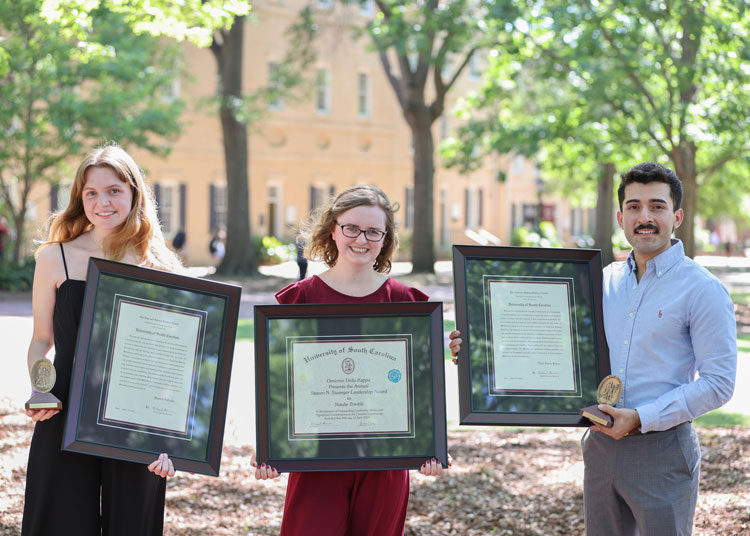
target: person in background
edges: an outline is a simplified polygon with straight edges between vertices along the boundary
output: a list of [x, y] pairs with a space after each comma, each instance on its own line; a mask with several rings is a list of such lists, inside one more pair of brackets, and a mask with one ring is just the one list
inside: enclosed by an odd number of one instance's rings
[[[382, 190], [374, 186], [354, 186], [342, 192], [323, 209], [306, 232], [309, 236], [306, 252], [309, 258], [323, 260], [329, 270], [287, 286], [275, 295], [280, 304], [304, 303], [356, 303], [425, 301], [429, 298], [420, 291], [397, 282], [386, 275], [391, 270], [391, 259], [397, 245], [395, 210]], [[328, 536], [338, 534], [365, 536], [401, 536], [404, 530], [409, 494], [409, 476], [407, 470], [355, 471], [290, 473], [281, 528], [281, 536]], [[262, 464], [258, 467], [254, 454], [250, 462], [256, 468], [255, 475], [258, 479], [276, 478], [280, 475], [275, 468]], [[435, 458], [425, 461], [418, 472], [436, 477], [442, 473], [441, 465]], [[453, 332], [451, 346], [454, 356], [458, 351], [457, 332]]]
[[77, 334], [82, 310], [89, 258], [95, 257], [170, 271], [180, 270], [180, 261], [166, 246], [158, 221], [152, 195], [133, 159], [121, 147], [110, 145], [92, 151], [80, 164], [72, 187], [69, 206], [53, 217], [47, 241], [38, 249], [33, 286], [33, 333], [28, 352], [29, 371], [37, 360], [43, 359], [54, 344], [55, 350], [54, 364], [57, 380], [51, 392], [63, 402], [63, 409], [26, 410], [27, 415], [36, 423], [28, 458], [22, 534], [32, 536], [71, 534], [86, 536], [111, 535], [162, 535], [166, 478], [175, 474], [173, 464], [165, 452], [148, 466], [135, 463], [61, 451], [62, 437]]
[[296, 260], [299, 270], [299, 276], [298, 280], [303, 280], [306, 276], [308, 265], [308, 261], [304, 253], [305, 246], [306, 242], [303, 236], [299, 235], [296, 239], [295, 243], [297, 255]]
[[172, 240], [172, 245], [173, 249], [180, 259], [180, 260], [184, 265], [186, 262], [186, 249], [187, 245], [186, 234], [184, 227], [180, 226], [177, 232], [174, 236]]
[[586, 533], [590, 536], [628, 535], [655, 536], [691, 534], [698, 493], [701, 454], [698, 439], [691, 420], [724, 404], [731, 398], [735, 382], [737, 358], [736, 327], [733, 305], [726, 288], [709, 272], [685, 255], [682, 242], [670, 237], [683, 220], [681, 181], [673, 171], [657, 163], [641, 163], [625, 173], [618, 189], [619, 208], [617, 220], [632, 248], [626, 261], [613, 263], [604, 269], [603, 286], [604, 325], [610, 354], [610, 370], [622, 380], [624, 394], [615, 407], [600, 404], [599, 409], [613, 416], [613, 426], [592, 425], [582, 439], [584, 466], [584, 502]]
[[9, 234], [9, 230], [7, 226], [7, 220], [4, 216], [0, 216], [0, 261], [4, 261], [4, 254], [6, 239]]
[[215, 233], [209, 243], [209, 251], [212, 257], [219, 264], [225, 255], [225, 245], [226, 233], [225, 229], [221, 226]]

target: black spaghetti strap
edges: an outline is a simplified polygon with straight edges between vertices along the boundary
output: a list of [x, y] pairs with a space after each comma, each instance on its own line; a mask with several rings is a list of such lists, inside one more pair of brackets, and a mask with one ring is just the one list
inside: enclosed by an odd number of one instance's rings
[[62, 257], [63, 262], [66, 275], [66, 280], [69, 279], [68, 271], [65, 257], [63, 245], [64, 244], [60, 243], [60, 246]]

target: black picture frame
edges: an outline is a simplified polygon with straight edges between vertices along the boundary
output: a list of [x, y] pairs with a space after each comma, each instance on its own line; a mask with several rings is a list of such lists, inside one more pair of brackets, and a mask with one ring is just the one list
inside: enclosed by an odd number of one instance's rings
[[63, 450], [150, 464], [164, 451], [169, 455], [176, 469], [215, 476], [219, 474], [230, 379], [240, 301], [241, 287], [92, 257], [89, 263], [86, 287], [77, 342], [62, 446]]
[[266, 463], [281, 472], [408, 469], [416, 469], [433, 457], [447, 468], [447, 443], [442, 308], [441, 302], [405, 302], [401, 303], [255, 305], [255, 344], [257, 455], [259, 463]]
[[461, 333], [462, 345], [458, 362], [460, 424], [475, 425], [548, 426], [589, 426], [590, 422], [578, 414], [579, 409], [596, 402], [596, 391], [600, 380], [610, 373], [609, 356], [604, 330], [602, 307], [602, 274], [601, 251], [591, 249], [533, 248], [525, 247], [453, 245], [453, 270], [457, 328]]

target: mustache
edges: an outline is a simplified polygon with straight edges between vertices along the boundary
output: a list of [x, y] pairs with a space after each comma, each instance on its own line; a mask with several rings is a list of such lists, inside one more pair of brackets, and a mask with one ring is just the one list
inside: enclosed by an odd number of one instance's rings
[[634, 232], [637, 232], [643, 230], [654, 230], [658, 234], [659, 230], [655, 225], [649, 224], [644, 224], [646, 225], [641, 225], [637, 226], [634, 230]]

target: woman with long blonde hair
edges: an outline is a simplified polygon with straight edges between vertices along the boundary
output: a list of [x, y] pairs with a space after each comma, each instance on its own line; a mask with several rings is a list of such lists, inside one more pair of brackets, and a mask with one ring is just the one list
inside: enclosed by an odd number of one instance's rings
[[64, 418], [79, 322], [81, 315], [89, 258], [95, 257], [171, 271], [180, 269], [180, 261], [166, 246], [159, 224], [152, 195], [132, 157], [115, 144], [93, 150], [81, 163], [75, 177], [68, 206], [53, 217], [47, 241], [38, 248], [33, 288], [33, 333], [28, 352], [28, 370], [55, 345], [54, 365], [57, 378], [52, 393], [63, 402], [63, 410], [51, 409], [26, 410], [27, 415], [36, 423], [29, 454], [22, 535], [68, 534], [85, 535], [162, 535], [166, 478], [175, 474], [172, 462], [165, 453], [148, 466], [135, 463], [61, 451]]

